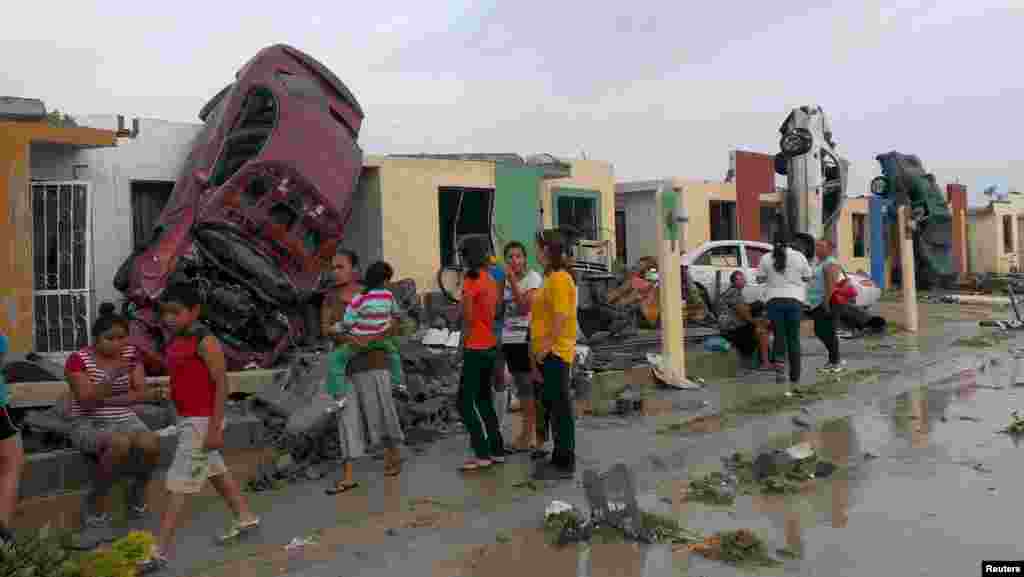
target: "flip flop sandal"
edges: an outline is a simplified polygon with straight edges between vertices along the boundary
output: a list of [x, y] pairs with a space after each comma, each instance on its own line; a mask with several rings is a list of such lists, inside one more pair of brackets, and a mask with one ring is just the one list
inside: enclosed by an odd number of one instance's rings
[[505, 454], [520, 454], [525, 453], [530, 451], [530, 449], [524, 448], [519, 448], [512, 446], [506, 446], [504, 450]]
[[360, 486], [359, 482], [354, 481], [350, 483], [337, 482], [334, 486], [325, 489], [325, 493], [328, 495], [335, 495], [347, 492]]
[[546, 458], [548, 454], [548, 451], [543, 449], [536, 449], [531, 451], [531, 459], [538, 460]]
[[458, 469], [462, 472], [466, 472], [479, 470], [489, 468], [492, 464], [492, 462], [488, 460], [480, 460], [476, 461], [470, 461], [465, 463]]
[[239, 538], [256, 529], [260, 526], [260, 520], [257, 518], [246, 523], [237, 522], [233, 522], [231, 526], [225, 534], [221, 535], [218, 539], [221, 543], [227, 542]]

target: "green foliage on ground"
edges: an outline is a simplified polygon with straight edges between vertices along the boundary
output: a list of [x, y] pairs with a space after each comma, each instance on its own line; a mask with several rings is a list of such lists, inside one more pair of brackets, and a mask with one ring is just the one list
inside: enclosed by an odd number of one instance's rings
[[1001, 431], [1004, 433], [1017, 436], [1024, 436], [1024, 417], [1021, 417], [1017, 411], [1011, 411], [1011, 422], [1006, 428]]

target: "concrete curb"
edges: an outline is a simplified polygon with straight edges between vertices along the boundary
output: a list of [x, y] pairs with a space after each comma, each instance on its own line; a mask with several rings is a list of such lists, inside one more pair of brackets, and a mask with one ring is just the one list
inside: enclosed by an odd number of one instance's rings
[[[19, 486], [19, 498], [25, 499], [81, 490], [89, 485], [91, 461], [77, 450], [69, 449], [28, 455]], [[224, 438], [226, 451], [259, 447], [263, 445], [264, 425], [262, 420], [252, 415], [227, 414]], [[161, 474], [172, 462], [178, 439], [176, 434], [161, 436], [161, 460], [157, 474]]]

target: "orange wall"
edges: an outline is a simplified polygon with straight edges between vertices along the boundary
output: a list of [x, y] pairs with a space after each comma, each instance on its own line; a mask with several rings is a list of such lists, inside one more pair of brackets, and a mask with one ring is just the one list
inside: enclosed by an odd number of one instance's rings
[[116, 132], [86, 128], [55, 128], [43, 122], [0, 122], [0, 279], [0, 327], [9, 335], [11, 352], [22, 353], [31, 351], [33, 346], [33, 256], [32, 251], [33, 223], [29, 182], [30, 176], [30, 147], [33, 142], [46, 142], [75, 146], [115, 146], [117, 141]]

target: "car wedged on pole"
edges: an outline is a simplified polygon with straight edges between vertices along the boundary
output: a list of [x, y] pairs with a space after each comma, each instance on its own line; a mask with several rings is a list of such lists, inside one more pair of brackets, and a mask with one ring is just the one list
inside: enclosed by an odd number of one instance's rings
[[203, 298], [203, 319], [223, 342], [230, 369], [270, 366], [291, 343], [303, 337], [305, 325], [303, 308], [323, 285], [325, 266], [342, 238], [362, 166], [363, 154], [357, 142], [364, 114], [356, 98], [332, 72], [310, 56], [288, 45], [274, 45], [260, 51], [239, 70], [235, 81], [219, 92], [199, 112], [205, 126], [198, 136], [149, 241], [121, 266], [113, 284], [126, 296], [135, 314], [134, 338], [149, 351], [158, 350], [167, 336], [160, 326], [156, 306], [162, 290], [173, 282], [195, 283]]

